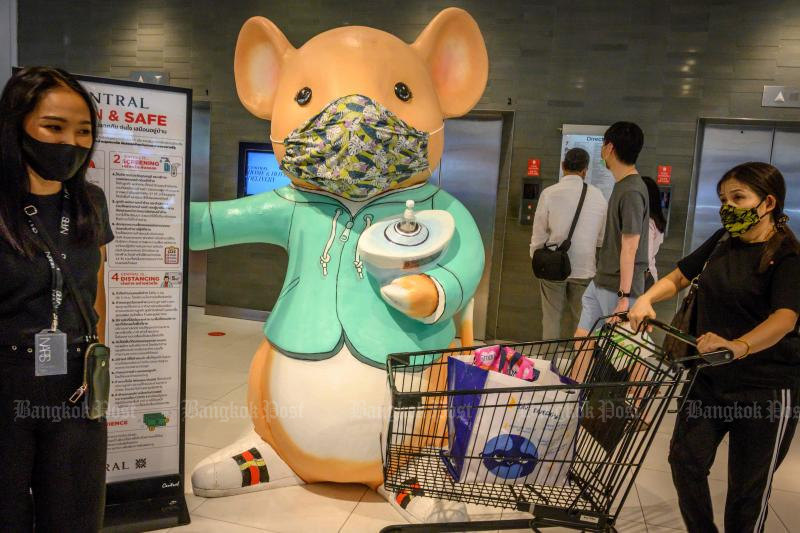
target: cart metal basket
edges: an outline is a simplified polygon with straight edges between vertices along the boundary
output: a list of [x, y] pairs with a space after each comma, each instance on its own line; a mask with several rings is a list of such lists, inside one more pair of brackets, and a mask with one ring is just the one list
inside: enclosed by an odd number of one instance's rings
[[[559, 385], [485, 389], [453, 390], [448, 384], [448, 357], [471, 354], [474, 348], [466, 348], [390, 355], [388, 362], [388, 378], [391, 395], [391, 410], [385, 427], [384, 476], [386, 489], [410, 496], [423, 496], [530, 512], [530, 519], [392, 526], [382, 531], [479, 531], [503, 529], [565, 527], [586, 531], [616, 531], [613, 527], [671, 401], [684, 398], [695, 374], [686, 368], [722, 364], [733, 359], [729, 351], [712, 352], [674, 361], [650, 338], [619, 323], [609, 323], [605, 322], [598, 336], [504, 345], [528, 357], [549, 361], [553, 370], [576, 381]], [[522, 417], [541, 417], [542, 412], [578, 413], [576, 431], [553, 434], [546, 444], [537, 443], [536, 457], [512, 447], [497, 458], [486, 446], [499, 417], [504, 422], [519, 422]], [[538, 474], [524, 478], [524, 484], [499, 484], [473, 475], [469, 482], [459, 482], [447, 463], [466, 465], [483, 461], [531, 472], [531, 461], [535, 461]], [[483, 397], [479, 403], [468, 406], [470, 419], [482, 430], [483, 439], [457, 455], [451, 449], [450, 422], [466, 395]], [[647, 324], [693, 345], [696, 340], [654, 319]], [[570, 453], [568, 457], [554, 458], [548, 447], [563, 446], [565, 437]], [[551, 485], [554, 471], [567, 481], [559, 486]]]

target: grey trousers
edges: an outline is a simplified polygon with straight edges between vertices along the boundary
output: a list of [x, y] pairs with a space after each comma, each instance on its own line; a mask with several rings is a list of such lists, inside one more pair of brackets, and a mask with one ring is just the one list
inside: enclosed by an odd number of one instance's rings
[[591, 279], [576, 279], [570, 278], [562, 282], [555, 281], [539, 280], [542, 304], [542, 338], [546, 340], [552, 339], [571, 338], [575, 331], [581, 315], [582, 299], [583, 294]]

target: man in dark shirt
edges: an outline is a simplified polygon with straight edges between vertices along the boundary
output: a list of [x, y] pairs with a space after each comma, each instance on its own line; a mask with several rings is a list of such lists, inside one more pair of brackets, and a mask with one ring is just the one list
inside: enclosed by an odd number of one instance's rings
[[639, 154], [643, 146], [643, 132], [636, 124], [629, 122], [616, 122], [605, 132], [601, 156], [614, 176], [616, 182], [609, 203], [604, 240], [599, 255], [596, 276], [583, 295], [581, 317], [575, 336], [580, 337], [588, 335], [600, 317], [627, 311], [644, 291], [644, 273], [648, 265], [648, 222], [649, 214], [648, 191], [635, 166]]

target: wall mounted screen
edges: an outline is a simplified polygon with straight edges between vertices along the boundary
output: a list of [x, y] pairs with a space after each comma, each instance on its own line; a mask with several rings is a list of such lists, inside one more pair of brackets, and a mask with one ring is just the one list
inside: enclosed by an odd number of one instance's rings
[[239, 142], [239, 160], [238, 193], [239, 197], [267, 192], [290, 184], [290, 180], [282, 171], [269, 143]]

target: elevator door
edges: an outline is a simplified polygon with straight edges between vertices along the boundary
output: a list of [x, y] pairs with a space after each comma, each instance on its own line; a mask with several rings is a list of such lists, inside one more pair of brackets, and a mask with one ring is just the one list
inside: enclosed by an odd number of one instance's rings
[[795, 234], [800, 234], [800, 129], [776, 129], [774, 136], [771, 161], [781, 172], [786, 182], [786, 198], [784, 211], [790, 218], [789, 226]]
[[[209, 197], [210, 120], [210, 109], [207, 103], [195, 103], [192, 110], [191, 166], [190, 187], [191, 201], [208, 201]], [[205, 307], [206, 300], [207, 257], [205, 251], [190, 251], [189, 255], [188, 304], [194, 306]]]
[[492, 265], [491, 259], [494, 236], [494, 225], [500, 167], [503, 117], [498, 115], [492, 116], [469, 117], [447, 120], [445, 124], [445, 144], [440, 166], [431, 178], [431, 183], [436, 184], [459, 200], [470, 212], [475, 220], [481, 235], [485, 251], [485, 266], [483, 275], [475, 295], [474, 320], [474, 338], [483, 340], [485, 336], [489, 291], [489, 282]]
[[703, 132], [699, 169], [695, 186], [695, 204], [689, 208], [689, 218], [693, 222], [687, 230], [685, 253], [695, 249], [721, 227], [719, 216], [720, 203], [716, 188], [717, 183], [725, 172], [738, 164], [750, 161], [762, 161], [769, 162], [771, 157], [774, 128], [759, 126], [747, 126], [720, 124], [707, 124]]
[[757, 125], [747, 124], [705, 124], [702, 134], [698, 173], [693, 188], [694, 197], [690, 202], [684, 252], [688, 253], [695, 249], [721, 227], [718, 215], [720, 204], [716, 189], [717, 182], [727, 170], [739, 164], [751, 161], [769, 162], [778, 168], [783, 175], [786, 183], [785, 213], [790, 216], [790, 226], [794, 232], [800, 231], [800, 125], [772, 124], [762, 122]]

